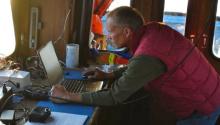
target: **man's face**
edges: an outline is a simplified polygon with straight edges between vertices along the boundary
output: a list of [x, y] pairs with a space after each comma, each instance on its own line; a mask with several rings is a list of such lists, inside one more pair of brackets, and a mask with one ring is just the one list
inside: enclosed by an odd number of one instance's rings
[[107, 29], [109, 33], [108, 36], [109, 40], [110, 38], [116, 48], [121, 48], [129, 46], [128, 45], [129, 37], [130, 33], [128, 36], [127, 30], [126, 28], [121, 26], [117, 25], [111, 17], [107, 18]]

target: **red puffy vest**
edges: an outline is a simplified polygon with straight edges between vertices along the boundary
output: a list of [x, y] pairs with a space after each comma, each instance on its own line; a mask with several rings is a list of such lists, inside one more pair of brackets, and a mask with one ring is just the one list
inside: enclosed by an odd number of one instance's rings
[[183, 36], [179, 33], [167, 26], [159, 23], [154, 22], [146, 25], [135, 35], [133, 43], [133, 48], [134, 56], [143, 55], [147, 55], [155, 57], [159, 59], [166, 64], [167, 68], [167, 72], [162, 75], [158, 78], [145, 85], [145, 88], [153, 93], [159, 101], [161, 105], [166, 109], [174, 113], [179, 118], [183, 118], [191, 115], [195, 111], [204, 115], [208, 115], [220, 106], [220, 88], [219, 75], [215, 70], [208, 62], [198, 49], [194, 48], [188, 57], [184, 61], [184, 62], [175, 69], [174, 67], [176, 67], [190, 50], [193, 46], [190, 41]]

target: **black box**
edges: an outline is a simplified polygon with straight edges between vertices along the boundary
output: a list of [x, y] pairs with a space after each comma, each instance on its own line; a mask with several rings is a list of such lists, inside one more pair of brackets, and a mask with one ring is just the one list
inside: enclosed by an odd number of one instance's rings
[[32, 122], [45, 122], [46, 120], [47, 119], [48, 119], [51, 113], [50, 109], [47, 107], [43, 107], [39, 106], [35, 108], [34, 108], [30, 114], [29, 117], [29, 121]]

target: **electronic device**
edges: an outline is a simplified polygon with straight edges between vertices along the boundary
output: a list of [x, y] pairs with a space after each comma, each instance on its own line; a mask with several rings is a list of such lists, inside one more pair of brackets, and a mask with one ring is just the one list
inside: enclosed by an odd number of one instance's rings
[[32, 122], [44, 122], [49, 118], [51, 114], [51, 110], [47, 107], [37, 106], [39, 107], [34, 108], [31, 112], [29, 116], [29, 121]]
[[47, 90], [41, 91], [44, 89], [40, 89], [36, 91], [37, 90], [33, 90], [36, 88], [32, 87], [28, 87], [23, 91], [23, 95], [28, 98], [30, 99], [37, 100], [48, 100], [49, 99], [49, 95]]
[[14, 125], [15, 123], [15, 110], [3, 110], [1, 113], [0, 118], [0, 122], [1, 120], [4, 124], [9, 125]]
[[27, 86], [33, 85], [32, 84], [30, 78], [30, 73], [26, 71], [16, 70], [0, 70], [0, 82], [3, 83], [5, 82], [7, 85], [7, 86], [14, 87], [14, 85], [9, 85], [11, 84], [6, 82], [10, 81], [14, 83], [17, 84], [18, 87], [16, 88], [22, 89], [26, 87]]
[[64, 71], [59, 62], [53, 45], [52, 41], [49, 41], [45, 46], [38, 51], [38, 55], [39, 55], [43, 65], [44, 66], [45, 74], [47, 74], [47, 77], [49, 82], [51, 86], [56, 84], [60, 84], [64, 85], [66, 83], [71, 83], [67, 86], [77, 85], [78, 82], [80, 87], [83, 83], [83, 85], [82, 89], [80, 88], [80, 92], [85, 91], [93, 91], [100, 90], [103, 83], [101, 81], [89, 83], [94, 86], [92, 87], [94, 88], [89, 88], [89, 86], [87, 83], [89, 82], [86, 77], [83, 76], [82, 70], [77, 69], [73, 70], [66, 70]]
[[[78, 70], [72, 70], [68, 71], [64, 72], [60, 64], [55, 51], [52, 41], [49, 41], [45, 46], [38, 51], [38, 55], [39, 55], [44, 67], [46, 73], [50, 84], [54, 85], [55, 84], [59, 83], [65, 79], [63, 74], [68, 74], [65, 76], [72, 76], [68, 78], [70, 79], [81, 80], [87, 80], [83, 78], [82, 71]], [[71, 71], [72, 71], [75, 73], [72, 75], [71, 74]]]

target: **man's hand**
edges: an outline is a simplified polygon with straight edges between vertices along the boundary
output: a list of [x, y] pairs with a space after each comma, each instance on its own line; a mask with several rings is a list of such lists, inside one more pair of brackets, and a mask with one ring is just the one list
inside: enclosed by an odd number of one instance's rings
[[101, 80], [108, 79], [108, 75], [109, 73], [104, 72], [98, 68], [94, 68], [96, 69], [92, 69], [84, 71], [83, 76], [84, 76], [91, 80]]
[[81, 98], [80, 94], [72, 93], [68, 92], [62, 85], [58, 84], [56, 85], [54, 85], [51, 90], [50, 97], [51, 101], [55, 102], [56, 103], [62, 103], [75, 102], [80, 103], [82, 101]]
[[51, 101], [55, 102], [56, 103], [65, 103], [69, 102], [65, 100], [69, 99], [68, 98], [69, 93], [67, 91], [62, 85], [56, 84], [58, 85], [53, 86], [51, 90], [51, 94], [50, 92], [51, 96], [50, 94], [51, 98], [50, 96]]

